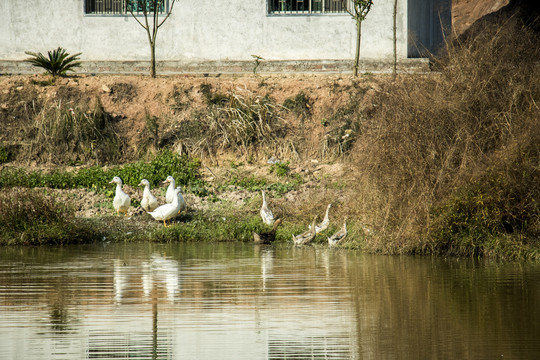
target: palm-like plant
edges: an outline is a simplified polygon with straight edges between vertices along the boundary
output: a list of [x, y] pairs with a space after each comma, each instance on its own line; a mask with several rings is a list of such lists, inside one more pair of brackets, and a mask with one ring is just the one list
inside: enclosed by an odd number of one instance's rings
[[75, 54], [70, 56], [65, 49], [58, 47], [56, 50], [48, 51], [48, 58], [41, 53], [28, 52], [24, 52], [32, 57], [25, 60], [35, 66], [45, 69], [46, 72], [51, 74], [54, 77], [61, 75], [61, 76], [65, 75], [67, 71], [74, 71], [73, 69], [80, 66], [79, 57], [80, 53]]

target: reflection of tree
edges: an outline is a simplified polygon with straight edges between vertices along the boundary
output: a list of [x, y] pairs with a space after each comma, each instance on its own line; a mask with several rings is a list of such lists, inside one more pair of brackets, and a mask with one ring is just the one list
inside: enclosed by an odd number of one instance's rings
[[153, 292], [152, 305], [152, 359], [154, 360], [158, 358], [158, 302], [157, 291], [155, 288]]
[[49, 313], [50, 322], [50, 326], [53, 332], [60, 334], [68, 332], [70, 330], [70, 326], [68, 325], [70, 321], [70, 317], [68, 312], [63, 303], [55, 303], [51, 305]]
[[49, 317], [49, 325], [53, 333], [58, 334], [64, 334], [72, 330], [71, 322], [76, 321], [74, 317], [70, 316], [66, 304], [69, 301], [65, 298], [71, 295], [66, 286], [68, 279], [63, 276], [62, 277], [56, 278], [54, 286], [55, 292], [50, 294]]

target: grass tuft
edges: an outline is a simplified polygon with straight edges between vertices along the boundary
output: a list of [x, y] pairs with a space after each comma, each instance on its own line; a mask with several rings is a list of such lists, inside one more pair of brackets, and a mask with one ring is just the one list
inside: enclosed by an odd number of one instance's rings
[[18, 189], [0, 192], [0, 226], [3, 230], [0, 236], [0, 244], [5, 245], [22, 244], [26, 245], [57, 244], [69, 243], [86, 241], [95, 239], [93, 230], [76, 221], [70, 214], [70, 210], [63, 205], [55, 202], [51, 199], [46, 197], [38, 191], [26, 189]]

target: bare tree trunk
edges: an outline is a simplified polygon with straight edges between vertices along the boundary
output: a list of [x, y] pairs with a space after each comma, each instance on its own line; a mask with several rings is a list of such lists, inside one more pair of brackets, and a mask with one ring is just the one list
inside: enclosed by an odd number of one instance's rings
[[146, 27], [147, 35], [150, 47], [150, 76], [153, 78], [157, 77], [156, 76], [156, 68], [155, 61], [156, 63], [155, 56], [155, 34], [153, 37], [151, 32], [149, 26], [147, 29]]
[[151, 60], [150, 69], [150, 76], [153, 78], [157, 77], [156, 76], [156, 68], [155, 49], [155, 42], [154, 42], [150, 44], [151, 50], [151, 57], [150, 62]]
[[394, 56], [393, 63], [393, 73], [394, 79], [397, 75], [397, 10], [398, 0], [394, 0], [393, 19], [393, 58]]
[[358, 76], [359, 64], [360, 53], [361, 35], [361, 21], [358, 19], [356, 19], [357, 35], [356, 49], [355, 56], [355, 61], [353, 69], [353, 76], [356, 77]]
[[[155, 52], [157, 32], [160, 27], [170, 16], [176, 0], [170, 0], [170, 7], [166, 15], [163, 20], [159, 23], [159, 10], [164, 3], [164, 0], [153, 0], [149, 3], [145, 0], [126, 0], [128, 6], [128, 10], [139, 25], [144, 28], [147, 34], [150, 47], [150, 74], [152, 78], [156, 78], [156, 61]], [[142, 3], [144, 19], [144, 23], [138, 19], [134, 12], [137, 10]], [[152, 25], [151, 27], [148, 18], [150, 12], [152, 15]]]

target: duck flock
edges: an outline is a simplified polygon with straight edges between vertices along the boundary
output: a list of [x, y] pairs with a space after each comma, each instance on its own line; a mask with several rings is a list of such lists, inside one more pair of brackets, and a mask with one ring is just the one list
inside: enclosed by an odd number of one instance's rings
[[[140, 202], [143, 209], [156, 220], [163, 221], [164, 226], [167, 226], [167, 221], [172, 219], [179, 215], [182, 211], [185, 211], [187, 207], [181, 191], [181, 187], [176, 187], [175, 180], [172, 176], [168, 176], [163, 183], [169, 185], [166, 194], [166, 203], [158, 207], [158, 199], [150, 192], [150, 184], [148, 180], [144, 179], [140, 182], [139, 186], [144, 186], [142, 198]], [[110, 183], [116, 183], [115, 195], [113, 201], [113, 205], [114, 209], [118, 215], [122, 214], [126, 215], [131, 203], [131, 199], [129, 195], [123, 191], [122, 187], [123, 183], [120, 177], [115, 176]]]
[[[150, 192], [150, 182], [146, 179], [141, 180], [139, 186], [144, 186], [142, 197], [140, 203], [142, 208], [157, 221], [162, 221], [165, 227], [167, 227], [167, 221], [171, 220], [187, 209], [186, 203], [182, 194], [182, 190], [180, 186], [176, 187], [175, 180], [172, 176], [168, 176], [162, 184], [169, 184], [165, 196], [166, 203], [162, 205], [158, 206], [158, 199]], [[273, 226], [272, 231], [260, 233], [253, 232], [254, 244], [269, 244], [274, 241], [277, 228], [281, 222], [281, 219], [275, 219], [273, 214], [267, 203], [265, 191], [262, 189], [262, 205], [260, 211], [260, 215], [264, 224]], [[325, 215], [322, 222], [316, 224], [317, 215], [314, 217], [312, 223], [305, 232], [297, 235], [292, 235], [293, 243], [297, 246], [305, 245], [312, 241], [318, 233], [325, 231], [330, 224], [329, 215], [331, 204], [329, 204], [326, 209]], [[113, 201], [113, 205], [114, 209], [118, 215], [122, 214], [127, 215], [131, 202], [130, 196], [122, 190], [123, 183], [121, 177], [115, 176], [110, 183], [116, 183], [115, 195]], [[329, 246], [334, 246], [344, 239], [347, 235], [346, 222], [347, 218], [345, 218], [342, 228], [331, 236], [327, 238]]]

